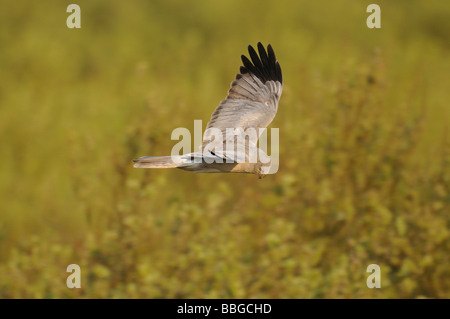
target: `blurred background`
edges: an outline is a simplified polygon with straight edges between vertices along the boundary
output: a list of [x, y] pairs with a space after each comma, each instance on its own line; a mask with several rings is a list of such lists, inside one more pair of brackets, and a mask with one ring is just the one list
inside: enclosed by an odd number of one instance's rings
[[[449, 70], [450, 3], [446, 1], [236, 1], [75, 1], [81, 8], [81, 30], [66, 27], [68, 1], [0, 1], [0, 298], [450, 298], [450, 211]], [[253, 175], [195, 174], [178, 170], [134, 170], [131, 159], [144, 155], [168, 155], [176, 142], [170, 139], [173, 128], [182, 127], [193, 130], [194, 119], [202, 119], [204, 129], [215, 107], [223, 100], [249, 46], [259, 42], [272, 44], [284, 74], [284, 90], [277, 115], [271, 126], [280, 128], [280, 170], [262, 180]], [[67, 265], [75, 263], [81, 266], [81, 289], [66, 288]], [[381, 6], [381, 29], [368, 29], [366, 7], [372, 2]], [[374, 263], [381, 267], [381, 289], [368, 289], [366, 266]]]

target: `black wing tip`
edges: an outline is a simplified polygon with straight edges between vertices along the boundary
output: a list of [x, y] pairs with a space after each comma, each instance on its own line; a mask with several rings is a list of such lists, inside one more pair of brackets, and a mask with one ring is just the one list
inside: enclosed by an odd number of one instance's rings
[[267, 44], [267, 51], [261, 42], [257, 42], [257, 48], [259, 53], [259, 57], [254, 48], [250, 45], [248, 46], [248, 50], [251, 60], [244, 55], [241, 56], [241, 59], [244, 65], [240, 69], [241, 74], [252, 73], [260, 80], [264, 83], [268, 81], [277, 81], [282, 83], [282, 75], [281, 68], [276, 58], [271, 44]]

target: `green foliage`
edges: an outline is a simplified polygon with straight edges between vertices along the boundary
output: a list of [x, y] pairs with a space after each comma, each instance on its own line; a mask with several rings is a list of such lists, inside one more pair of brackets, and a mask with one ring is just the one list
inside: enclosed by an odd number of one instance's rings
[[[448, 109], [449, 57], [449, 5], [447, 1], [379, 1], [382, 11], [382, 29], [372, 31], [365, 26], [367, 1], [224, 1], [153, 1], [145, 2], [77, 1], [82, 11], [82, 29], [68, 29], [65, 24], [67, 3], [21, 1], [1, 3], [0, 20], [0, 240], [0, 298], [343, 298], [450, 298], [450, 146], [445, 128], [450, 124]], [[280, 128], [280, 171], [262, 180], [246, 175], [193, 174], [177, 170], [135, 170], [130, 160], [141, 155], [168, 155], [174, 143], [169, 136], [175, 127], [193, 128], [193, 119], [202, 119], [204, 127], [238, 71], [240, 54], [246, 53], [247, 44], [272, 43], [283, 70], [285, 84], [278, 114], [271, 126]], [[66, 288], [66, 266], [73, 263], [81, 266], [81, 289]], [[366, 267], [373, 262], [381, 266], [381, 289], [368, 289]]]

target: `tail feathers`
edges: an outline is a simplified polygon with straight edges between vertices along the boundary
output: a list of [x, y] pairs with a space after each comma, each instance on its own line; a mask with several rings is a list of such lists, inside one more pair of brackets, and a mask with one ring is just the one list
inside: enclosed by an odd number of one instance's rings
[[135, 168], [174, 168], [178, 167], [183, 164], [185, 160], [180, 157], [182, 156], [144, 156], [133, 160]]

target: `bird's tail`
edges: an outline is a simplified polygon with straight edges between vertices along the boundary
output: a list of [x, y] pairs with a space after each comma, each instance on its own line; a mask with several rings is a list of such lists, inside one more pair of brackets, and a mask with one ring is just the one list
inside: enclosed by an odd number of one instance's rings
[[183, 164], [184, 160], [179, 156], [144, 156], [133, 160], [135, 169], [136, 168], [174, 168], [178, 167]]

